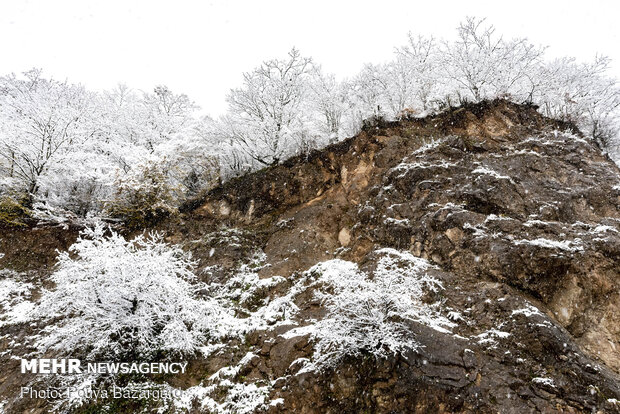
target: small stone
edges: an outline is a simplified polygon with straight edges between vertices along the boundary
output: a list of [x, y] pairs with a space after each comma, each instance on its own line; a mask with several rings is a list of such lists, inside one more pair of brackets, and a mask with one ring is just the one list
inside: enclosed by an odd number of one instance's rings
[[349, 230], [345, 227], [340, 230], [340, 231], [338, 235], [338, 240], [341, 245], [341, 246], [345, 247], [349, 245], [351, 240], [351, 236]]
[[451, 242], [455, 244], [459, 242], [463, 237], [463, 233], [461, 229], [455, 227], [449, 229], [445, 231], [445, 234]]
[[221, 216], [227, 216], [230, 214], [231, 210], [229, 204], [224, 201], [223, 200], [220, 204], [219, 212]]

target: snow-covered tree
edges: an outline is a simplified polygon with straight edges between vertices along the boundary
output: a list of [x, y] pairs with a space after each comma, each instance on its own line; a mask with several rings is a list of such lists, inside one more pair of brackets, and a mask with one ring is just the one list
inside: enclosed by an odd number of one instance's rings
[[594, 138], [598, 144], [607, 149], [618, 144], [618, 133], [620, 126], [620, 89], [616, 80], [606, 75], [611, 61], [607, 57], [597, 56], [592, 63], [577, 63], [574, 58], [563, 58], [554, 60], [543, 66], [540, 71], [536, 99], [545, 115], [574, 123], [585, 133]]
[[365, 120], [373, 118], [382, 118], [388, 116], [389, 104], [386, 98], [387, 86], [387, 82], [385, 74], [385, 65], [380, 65], [366, 64], [360, 73], [351, 81], [351, 97], [353, 109], [353, 116], [357, 119], [357, 123], [361, 126]]
[[221, 323], [226, 320], [224, 309], [212, 301], [203, 301], [195, 298], [191, 258], [178, 247], [166, 245], [160, 235], [140, 236], [128, 241], [121, 236], [99, 225], [85, 231], [69, 250], [59, 255], [57, 269], [51, 279], [57, 285], [53, 290], [44, 292], [35, 315], [49, 320], [45, 335], [39, 338], [38, 345], [43, 350], [52, 349], [66, 355], [81, 355], [93, 358], [97, 357], [150, 359], [156, 357], [158, 352], [177, 353], [192, 353], [213, 332], [220, 334]]
[[285, 60], [275, 59], [264, 62], [254, 70], [243, 74], [243, 87], [231, 90], [227, 98], [229, 105], [229, 115], [223, 119], [223, 125], [228, 129], [227, 134], [253, 160], [264, 166], [277, 163], [285, 157], [292, 155], [305, 147], [309, 140], [308, 132], [306, 127], [302, 103], [307, 93], [307, 83], [312, 65], [312, 59], [302, 56], [297, 49], [292, 49]]
[[491, 25], [485, 25], [485, 19], [478, 19], [469, 17], [458, 28], [458, 39], [453, 42], [444, 42], [442, 54], [442, 66], [445, 78], [453, 83], [454, 93], [462, 100], [469, 100], [477, 102], [483, 99], [492, 99], [496, 97], [508, 97], [513, 96], [517, 99], [527, 100], [525, 94], [532, 88], [529, 83], [532, 72], [538, 68], [544, 50], [531, 44], [525, 38], [506, 40], [496, 34], [495, 28]]
[[168, 173], [170, 185], [180, 191], [179, 198], [184, 199], [197, 195], [201, 191], [212, 187], [220, 183], [220, 149], [215, 124], [210, 117], [206, 116], [197, 120], [193, 120], [190, 127], [184, 128], [183, 132], [174, 134], [169, 140], [158, 146], [156, 153], [165, 159], [164, 165]]
[[345, 82], [338, 82], [333, 74], [327, 74], [323, 72], [319, 66], [314, 66], [311, 73], [312, 75], [309, 85], [310, 92], [308, 109], [313, 115], [315, 122], [315, 127], [317, 135], [324, 137], [329, 137], [329, 142], [337, 142], [344, 132], [343, 118], [350, 107], [348, 84]]
[[403, 74], [403, 80], [406, 76], [407, 81], [403, 83], [401, 94], [404, 107], [421, 112], [431, 109], [434, 100], [438, 100], [440, 95], [439, 62], [439, 50], [434, 37], [415, 36], [409, 32], [407, 44], [396, 49], [396, 56], [394, 66], [398, 69], [394, 72]]
[[383, 97], [390, 118], [395, 118], [406, 108], [412, 105], [414, 90], [414, 77], [413, 66], [399, 55], [394, 60], [385, 65], [376, 80], [384, 92]]
[[181, 133], [194, 122], [194, 113], [197, 107], [185, 94], [174, 94], [168, 87], [160, 85], [154, 88], [153, 94], [144, 94], [142, 100], [146, 114], [144, 118], [141, 122], [146, 123], [152, 130], [150, 136], [146, 139], [145, 144], [150, 151], [154, 153], [156, 145], [168, 140], [175, 134]]
[[25, 191], [33, 198], [40, 193], [40, 177], [56, 164], [65, 153], [82, 144], [97, 133], [91, 122], [94, 114], [93, 95], [80, 86], [43, 78], [39, 69], [24, 73], [24, 79], [11, 75], [0, 78], [0, 151], [2, 174], [14, 180], [19, 191]]

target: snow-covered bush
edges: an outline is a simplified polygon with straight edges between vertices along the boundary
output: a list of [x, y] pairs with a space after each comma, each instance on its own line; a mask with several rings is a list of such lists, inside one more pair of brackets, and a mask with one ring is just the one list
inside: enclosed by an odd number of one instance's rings
[[436, 291], [442, 288], [440, 281], [425, 273], [432, 266], [426, 261], [408, 253], [390, 249], [383, 249], [376, 252], [379, 256], [376, 269], [371, 274], [361, 271], [355, 263], [338, 260], [333, 260], [317, 264], [308, 272], [320, 274], [318, 282], [320, 286], [316, 293], [328, 312], [325, 318], [318, 322], [312, 336], [316, 340], [314, 363], [319, 366], [335, 364], [345, 356], [368, 352], [378, 358], [385, 358], [394, 354], [416, 349], [418, 345], [407, 324], [410, 321], [416, 321], [439, 330], [444, 330], [454, 325], [446, 318], [441, 316], [435, 308], [422, 302], [422, 297], [426, 291]]
[[51, 276], [57, 287], [43, 294], [35, 314], [51, 321], [38, 343], [41, 349], [53, 349], [66, 354], [81, 353], [89, 357], [140, 358], [146, 359], [156, 357], [158, 353], [192, 353], [207, 337], [221, 335], [227, 330], [223, 326], [228, 317], [223, 308], [211, 301], [203, 301], [195, 298], [191, 258], [179, 248], [167, 245], [159, 235], [139, 236], [129, 241], [111, 231], [107, 237], [105, 227], [99, 225], [84, 232], [68, 251], [59, 255], [57, 271]]
[[[429, 304], [422, 300], [426, 293], [442, 290], [442, 283], [428, 273], [434, 267], [425, 260], [408, 253], [392, 249], [382, 249], [374, 252], [375, 268], [371, 271], [361, 270], [355, 263], [338, 259], [322, 262], [312, 267], [290, 290], [290, 294], [272, 302], [282, 307], [284, 298], [290, 301], [287, 307], [290, 318], [298, 309], [293, 302], [295, 296], [309, 289], [313, 290], [316, 298], [320, 300], [327, 313], [323, 318], [312, 324], [292, 329], [282, 336], [289, 337], [309, 334], [314, 343], [314, 355], [311, 364], [303, 369], [321, 369], [333, 366], [347, 356], [372, 355], [378, 359], [416, 349], [418, 344], [408, 324], [416, 322], [444, 332], [453, 327], [454, 323], [440, 313], [439, 303]], [[263, 314], [260, 309], [256, 314]]]
[[301, 56], [297, 49], [292, 49], [285, 60], [274, 59], [266, 61], [250, 72], [243, 73], [244, 83], [242, 88], [232, 89], [226, 98], [229, 104], [229, 114], [221, 120], [226, 135], [237, 144], [238, 148], [261, 167], [274, 164], [310, 147], [312, 138], [307, 128], [308, 118], [303, 106], [309, 93], [309, 79], [311, 75], [312, 59]]

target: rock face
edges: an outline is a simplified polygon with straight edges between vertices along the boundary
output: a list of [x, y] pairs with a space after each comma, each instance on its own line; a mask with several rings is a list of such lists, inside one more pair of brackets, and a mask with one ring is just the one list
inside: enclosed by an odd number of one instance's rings
[[[228, 364], [238, 364], [234, 382], [249, 384], [267, 384], [268, 402], [255, 411], [315, 413], [320, 412], [472, 412], [620, 412], [620, 202], [620, 170], [597, 147], [569, 125], [544, 118], [534, 108], [500, 101], [464, 106], [433, 117], [376, 125], [361, 132], [358, 136], [315, 153], [231, 181], [185, 207], [182, 215], [159, 225], [169, 241], [183, 245], [199, 260], [198, 274], [207, 282], [226, 279], [260, 252], [264, 254], [256, 272], [265, 282], [247, 305], [248, 311], [288, 294], [297, 310], [289, 318], [284, 308], [281, 320], [250, 333], [236, 350], [196, 361], [189, 377], [178, 380], [175, 386], [186, 389]], [[452, 323], [442, 330], [423, 320], [407, 319], [402, 325], [417, 346], [376, 359], [373, 349], [362, 349], [319, 369], [308, 369], [306, 362], [316, 357], [315, 339], [307, 328], [330, 312], [311, 290], [299, 290], [298, 277], [317, 264], [337, 259], [355, 264], [373, 280], [378, 280], [382, 248], [428, 263], [429, 273], [443, 288], [426, 292], [418, 305], [429, 306]], [[11, 250], [2, 260], [15, 261], [19, 253]]]
[[[261, 245], [270, 265], [261, 271], [262, 276], [289, 275], [335, 256], [363, 264], [371, 252], [383, 246], [408, 251], [442, 268], [444, 306], [456, 310], [469, 320], [446, 335], [421, 326], [411, 328], [423, 346], [419, 352], [384, 361], [351, 359], [329, 374], [286, 376], [290, 366], [267, 369], [260, 374], [267, 378], [286, 377], [276, 395], [284, 397], [284, 408], [297, 412], [455, 412], [500, 412], [617, 410], [613, 399], [618, 397], [620, 362], [620, 173], [616, 165], [571, 127], [539, 116], [534, 108], [499, 101], [468, 106], [430, 118], [377, 126], [319, 153], [232, 182], [210, 194], [190, 216], [229, 221], [230, 225], [261, 229]], [[275, 350], [263, 356], [268, 360], [290, 360], [294, 357]], [[217, 214], [219, 203], [232, 207], [226, 218]], [[249, 205], [254, 207], [252, 220], [246, 220]]]

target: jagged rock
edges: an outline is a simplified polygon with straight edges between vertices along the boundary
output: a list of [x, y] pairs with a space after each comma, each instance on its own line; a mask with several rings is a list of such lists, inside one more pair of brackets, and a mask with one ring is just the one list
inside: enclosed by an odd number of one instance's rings
[[[620, 329], [620, 192], [618, 167], [569, 125], [543, 118], [532, 108], [500, 101], [467, 107], [428, 119], [393, 124], [381, 130], [363, 132], [359, 136], [311, 155], [307, 161], [299, 159], [229, 184], [208, 196], [205, 206], [223, 199], [236, 207], [232, 214], [240, 217], [247, 208], [248, 198], [258, 192], [255, 223], [285, 218], [293, 223], [290, 227], [272, 232], [268, 261], [291, 257], [297, 265], [286, 268], [288, 272], [306, 270], [311, 264], [326, 259], [324, 251], [334, 252], [334, 240], [303, 239], [294, 247], [303, 260], [287, 251], [288, 244], [277, 244], [304, 229], [344, 229], [332, 237], [348, 248], [338, 256], [361, 263], [370, 251], [380, 246], [397, 248], [431, 260], [450, 274], [451, 289], [445, 289], [446, 301], [456, 300], [452, 307], [468, 314], [480, 328], [506, 323], [516, 330], [494, 350], [465, 342], [457, 347], [452, 336], [419, 333], [424, 342], [424, 356], [408, 356], [406, 368], [399, 368], [396, 384], [376, 386], [371, 379], [345, 387], [340, 397], [328, 388], [329, 377], [344, 375], [330, 372], [313, 380], [324, 391], [318, 396], [291, 385], [285, 395], [285, 406], [292, 410], [408, 412], [459, 411], [520, 412], [534, 410], [614, 410], [613, 404], [591, 396], [588, 386], [607, 382], [610, 395], [618, 392]], [[548, 328], [539, 328], [526, 317], [513, 318], [512, 314], [525, 299], [536, 306]], [[273, 198], [282, 191], [262, 191], [260, 183], [275, 183], [297, 191], [284, 198]], [[532, 384], [531, 375], [543, 372], [556, 382], [554, 387]], [[586, 369], [590, 357], [602, 364], [596, 381]], [[492, 310], [486, 301], [493, 297], [515, 306]], [[471, 366], [456, 369], [470, 352]], [[417, 390], [399, 395], [395, 389]], [[369, 363], [369, 373], [380, 368]], [[350, 237], [342, 237], [346, 228], [350, 228]], [[420, 370], [410, 368], [426, 361]], [[353, 369], [351, 375], [367, 375]], [[203, 216], [204, 207], [193, 214]], [[460, 361], [450, 368], [456, 355]]]

